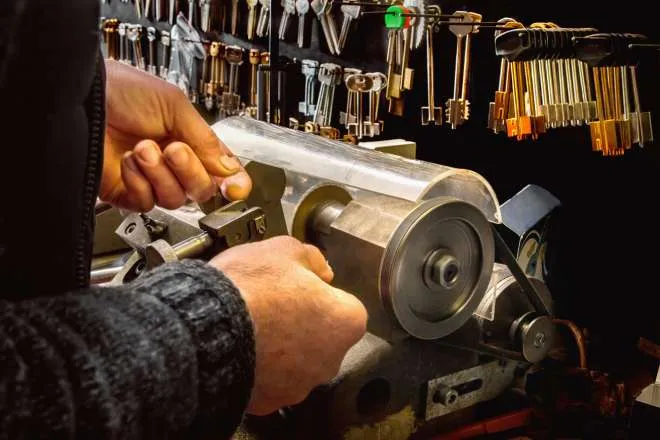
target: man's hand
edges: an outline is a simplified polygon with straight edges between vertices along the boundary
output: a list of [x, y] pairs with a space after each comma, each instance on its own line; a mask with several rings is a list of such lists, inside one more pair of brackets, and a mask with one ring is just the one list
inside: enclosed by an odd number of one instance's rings
[[246, 198], [251, 190], [251, 181], [239, 162], [217, 137], [208, 125], [177, 87], [147, 73], [114, 61], [107, 61], [106, 131], [103, 172], [99, 196], [102, 200], [124, 208], [139, 211], [148, 211], [156, 204], [172, 210], [185, 203], [186, 196], [195, 201], [206, 201], [214, 195], [219, 187], [226, 198], [233, 200]]
[[239, 289], [246, 303], [255, 328], [256, 342], [256, 376], [248, 412], [257, 415], [266, 415], [282, 407], [302, 402], [313, 388], [330, 380], [337, 374], [341, 362], [348, 349], [362, 337], [366, 330], [367, 315], [364, 306], [352, 295], [327, 285], [333, 278], [333, 272], [318, 249], [301, 243], [293, 238], [285, 236], [232, 248], [216, 256], [209, 264], [222, 271]]

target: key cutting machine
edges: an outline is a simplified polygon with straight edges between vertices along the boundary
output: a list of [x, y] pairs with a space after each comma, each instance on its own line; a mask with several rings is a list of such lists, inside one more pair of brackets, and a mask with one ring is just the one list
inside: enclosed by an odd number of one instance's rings
[[[229, 246], [287, 233], [321, 248], [336, 274], [332, 284], [358, 296], [369, 310], [368, 334], [348, 352], [336, 379], [313, 392], [305, 402], [267, 418], [247, 418], [238, 438], [289, 438], [401, 439], [454, 417], [463, 417], [479, 403], [492, 400], [524, 380], [526, 372], [549, 354], [555, 333], [549, 292], [540, 281], [525, 276], [493, 226], [501, 222], [499, 202], [487, 181], [476, 173], [366, 149], [242, 117], [232, 117], [212, 126], [223, 142], [241, 158], [255, 185], [248, 201], [225, 204], [217, 199], [202, 206], [170, 211], [158, 208], [148, 213], [123, 215], [111, 209], [98, 213], [97, 254], [122, 253], [129, 245], [131, 249], [114, 269], [103, 268], [96, 280], [119, 283], [138, 277], [147, 268], [176, 259], [192, 257], [205, 258]], [[112, 240], [113, 230], [121, 240]]]

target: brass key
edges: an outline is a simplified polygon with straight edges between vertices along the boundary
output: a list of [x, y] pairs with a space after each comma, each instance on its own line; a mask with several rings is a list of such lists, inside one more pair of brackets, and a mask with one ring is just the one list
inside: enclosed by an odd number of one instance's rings
[[256, 108], [257, 102], [257, 69], [260, 62], [260, 51], [257, 49], [250, 49], [248, 57], [251, 69], [250, 70], [250, 106]]
[[[510, 102], [510, 88], [511, 78], [509, 64], [508, 60], [502, 56], [500, 63], [500, 68], [498, 84], [498, 88], [495, 94], [494, 102], [489, 103], [488, 124], [488, 128], [497, 133], [506, 131], [506, 121], [509, 117], [510, 109], [509, 100]], [[506, 17], [497, 21], [501, 26], [512, 29], [517, 28], [521, 28], [524, 26], [514, 19]], [[496, 29], [495, 38], [502, 32]]]
[[452, 129], [456, 129], [460, 125], [464, 123], [469, 117], [470, 110], [468, 96], [468, 82], [469, 78], [472, 34], [478, 32], [478, 24], [481, 20], [481, 15], [476, 13], [463, 11], [456, 11], [452, 20], [464, 23], [474, 23], [474, 26], [456, 25], [449, 25], [449, 29], [457, 38], [453, 97], [446, 102], [445, 109], [447, 122], [451, 124]]
[[259, 4], [258, 0], [246, 0], [248, 8], [247, 34], [247, 38], [250, 40], [254, 40], [256, 30], [257, 22], [257, 8]]
[[589, 124], [593, 150], [600, 152], [606, 156], [613, 155], [617, 148], [617, 135], [616, 122], [610, 117], [609, 110], [609, 98], [607, 90], [607, 80], [601, 76], [604, 68], [600, 67], [593, 67], [592, 70], [594, 83], [594, 87], [596, 94], [596, 105], [598, 117], [598, 121], [590, 122]]
[[529, 114], [531, 129], [531, 135], [532, 139], [536, 140], [539, 134], [545, 133], [545, 118], [539, 111], [537, 104], [539, 101], [539, 97], [538, 84], [532, 73], [532, 65], [530, 61], [527, 61], [523, 63], [525, 81], [528, 99], [529, 99]]
[[517, 140], [523, 140], [532, 135], [532, 122], [529, 116], [525, 114], [524, 88], [523, 77], [521, 70], [521, 63], [517, 61], [509, 62], [512, 82], [512, 94], [514, 110], [514, 117], [506, 120], [507, 135], [510, 137], [516, 137]]
[[113, 19], [106, 19], [103, 23], [103, 28], [106, 57], [110, 59], [116, 60], [120, 58], [119, 47], [119, 36], [118, 32], [119, 22], [117, 19], [111, 18]]

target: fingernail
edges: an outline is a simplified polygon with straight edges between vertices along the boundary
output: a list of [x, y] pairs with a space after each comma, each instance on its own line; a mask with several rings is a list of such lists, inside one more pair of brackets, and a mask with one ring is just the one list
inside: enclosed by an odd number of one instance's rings
[[139, 148], [136, 152], [142, 160], [148, 164], [152, 165], [156, 165], [159, 160], [159, 155], [154, 146], [148, 144]]
[[241, 200], [247, 198], [251, 189], [251, 181], [246, 172], [239, 172], [225, 179], [221, 185], [221, 190], [224, 196], [230, 200]]
[[229, 171], [230, 172], [234, 172], [239, 170], [240, 168], [240, 164], [239, 160], [235, 157], [231, 157], [226, 155], [224, 155], [220, 157], [220, 161], [223, 167]]
[[139, 173], [139, 171], [136, 163], [134, 157], [129, 152], [124, 158], [124, 162], [127, 168], [133, 172], [135, 173]]
[[234, 183], [225, 185], [221, 192], [222, 192], [223, 196], [228, 199], [233, 201], [236, 200], [241, 200], [246, 197], [245, 192], [245, 188], [239, 184]]
[[166, 155], [166, 158], [174, 165], [178, 167], [183, 167], [187, 165], [189, 157], [187, 152], [185, 148], [175, 148], [174, 151]]

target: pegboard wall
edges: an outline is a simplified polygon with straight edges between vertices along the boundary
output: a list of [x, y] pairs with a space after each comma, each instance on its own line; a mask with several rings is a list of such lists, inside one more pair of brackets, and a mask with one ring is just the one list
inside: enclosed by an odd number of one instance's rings
[[[659, 146], [652, 144], [643, 149], [636, 147], [621, 157], [604, 157], [592, 151], [588, 127], [570, 127], [552, 130], [535, 141], [517, 141], [487, 129], [488, 102], [492, 101], [498, 80], [499, 60], [494, 53], [493, 30], [482, 29], [473, 40], [469, 95], [471, 106], [471, 119], [453, 131], [449, 126], [421, 126], [420, 109], [426, 99], [426, 58], [424, 46], [412, 53], [410, 62], [415, 71], [414, 88], [406, 97], [403, 117], [388, 115], [386, 105], [381, 106], [380, 116], [384, 121], [383, 138], [403, 138], [417, 142], [419, 159], [478, 171], [492, 184], [502, 202], [530, 183], [543, 186], [562, 201], [562, 209], [554, 225], [553, 258], [553, 290], [560, 312], [588, 326], [600, 327], [620, 339], [634, 339], [642, 335], [660, 341], [660, 329], [656, 316], [660, 302], [656, 291], [657, 251], [660, 247], [660, 234], [656, 234], [655, 199], [659, 187], [660, 163]], [[513, 0], [509, 1], [446, 1], [438, 3], [446, 15], [460, 9], [481, 13], [485, 21], [495, 21], [503, 17], [513, 17], [525, 25], [540, 21], [551, 21], [563, 27], [594, 27], [603, 32], [641, 32], [657, 43], [660, 38], [653, 14], [640, 13], [643, 2], [631, 2], [594, 9], [593, 5], [572, 1], [534, 2]], [[317, 19], [311, 12], [307, 17], [307, 48], [296, 46], [297, 18], [292, 21], [286, 40], [277, 43], [279, 55], [298, 60], [309, 59], [386, 73], [387, 32], [380, 15], [366, 15], [355, 21], [342, 56], [330, 56]], [[456, 39], [444, 26], [435, 36], [435, 79], [436, 101], [443, 104], [452, 92]], [[659, 118], [660, 98], [656, 83], [660, 65], [656, 59], [639, 66], [642, 107]], [[247, 3], [239, 0], [242, 12], [239, 16], [239, 36], [216, 32], [207, 37], [250, 49], [269, 50], [268, 37], [248, 42], [246, 37]], [[116, 0], [102, 5], [102, 16], [147, 26], [148, 22], [138, 20], [133, 5]], [[303, 94], [303, 76], [297, 73], [287, 80], [287, 98], [295, 109]], [[346, 89], [339, 85], [336, 94], [336, 123], [339, 110], [345, 105]], [[247, 83], [249, 64], [243, 63], [241, 78], [242, 92]], [[273, 4], [275, 21], [278, 25], [282, 6]], [[341, 26], [341, 16], [336, 5], [337, 24]], [[158, 23], [159, 30], [169, 27], [166, 23]], [[187, 9], [187, 1], [180, 6]]]

